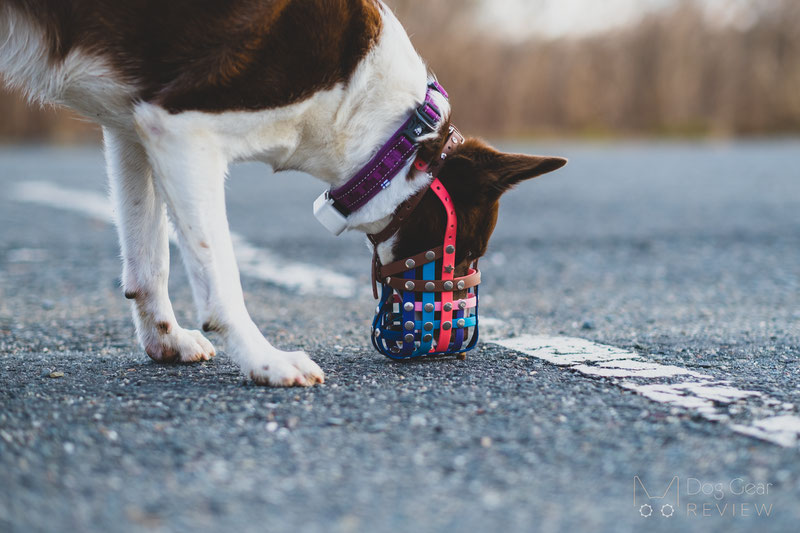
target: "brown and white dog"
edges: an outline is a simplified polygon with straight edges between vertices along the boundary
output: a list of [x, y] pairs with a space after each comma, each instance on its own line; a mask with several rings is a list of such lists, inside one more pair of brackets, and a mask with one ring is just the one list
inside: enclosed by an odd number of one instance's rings
[[[215, 356], [214, 347], [201, 333], [178, 326], [167, 291], [169, 260], [167, 213], [176, 227], [203, 329], [223, 334], [228, 352], [254, 382], [278, 386], [311, 385], [324, 381], [323, 371], [305, 353], [279, 351], [264, 338], [246, 310], [225, 213], [224, 182], [229, 164], [243, 160], [262, 160], [277, 170], [303, 170], [334, 186], [345, 182], [358, 172], [425, 98], [429, 74], [398, 20], [380, 0], [0, 0], [0, 73], [9, 85], [25, 90], [31, 100], [68, 106], [103, 126], [108, 171], [122, 252], [124, 296], [132, 300], [138, 338], [151, 359], [162, 362], [194, 362]], [[495, 225], [500, 195], [517, 183], [564, 166], [565, 159], [503, 154], [471, 138], [448, 159], [438, 175], [453, 197], [459, 217], [457, 263], [463, 266], [483, 254]], [[378, 249], [384, 265], [440, 243], [446, 221], [431, 192], [408, 223]], [[387, 225], [396, 207], [431, 179], [408, 164], [392, 184], [349, 218], [347, 228], [375, 234]], [[434, 158], [444, 145], [449, 119], [441, 128], [425, 138], [420, 152]], [[450, 104], [437, 92], [437, 106], [449, 118]]]

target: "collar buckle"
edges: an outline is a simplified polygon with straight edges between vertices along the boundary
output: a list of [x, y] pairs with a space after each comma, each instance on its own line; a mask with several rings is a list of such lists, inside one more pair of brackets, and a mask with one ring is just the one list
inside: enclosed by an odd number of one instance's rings
[[434, 132], [442, 117], [441, 111], [430, 101], [425, 101], [422, 105], [415, 109], [415, 114], [418, 120], [422, 122], [428, 129], [427, 133]]
[[441, 120], [442, 115], [438, 108], [429, 101], [426, 101], [414, 110], [414, 114], [408, 124], [401, 132], [411, 142], [416, 144], [418, 139], [435, 131]]

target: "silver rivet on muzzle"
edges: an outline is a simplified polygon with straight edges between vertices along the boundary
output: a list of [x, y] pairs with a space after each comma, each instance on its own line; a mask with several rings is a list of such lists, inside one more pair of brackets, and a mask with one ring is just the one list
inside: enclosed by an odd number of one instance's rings
[[415, 308], [414, 303], [410, 302], [408, 302], [404, 304], [404, 310], [407, 312], [413, 312]]
[[432, 303], [426, 303], [424, 307], [425, 312], [431, 313], [429, 312], [434, 312], [435, 308], [435, 305]]
[[407, 321], [404, 326], [407, 331], [413, 331], [415, 327], [415, 323], [412, 321]]
[[436, 256], [435, 252], [431, 251], [427, 251], [425, 256], [427, 261], [433, 261], [436, 257]]
[[406, 281], [405, 287], [407, 290], [412, 291], [414, 290], [416, 286], [414, 282], [412, 281], [408, 281], [407, 283]]
[[447, 291], [452, 291], [454, 286], [452, 281], [446, 281], [444, 284], [444, 290]]
[[416, 265], [415, 261], [412, 259], [408, 259], [405, 264], [407, 268], [411, 269], [415, 267]]
[[426, 291], [431, 292], [435, 290], [435, 284], [432, 282], [428, 282], [425, 286]]

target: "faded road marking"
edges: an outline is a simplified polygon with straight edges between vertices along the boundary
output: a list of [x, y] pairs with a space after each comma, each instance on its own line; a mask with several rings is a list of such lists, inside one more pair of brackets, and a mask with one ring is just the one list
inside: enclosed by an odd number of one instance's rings
[[[523, 335], [518, 337], [488, 341], [498, 345], [593, 378], [609, 378], [614, 385], [633, 392], [656, 402], [693, 412], [708, 420], [716, 422], [729, 422], [729, 426], [736, 432], [787, 447], [795, 446], [800, 438], [800, 417], [784, 412], [795, 410], [792, 404], [783, 404], [757, 391], [741, 390], [734, 387], [727, 381], [714, 380], [712, 376], [671, 365], [664, 365], [646, 360], [641, 356], [633, 352], [579, 338]], [[735, 405], [737, 411], [752, 412], [752, 420], [747, 423], [732, 423], [726, 409]], [[685, 380], [673, 378], [686, 376]]]
[[[290, 261], [280, 257], [268, 250], [254, 246], [242, 236], [231, 232], [240, 272], [244, 275], [274, 284], [301, 294], [323, 294], [343, 298], [349, 298], [358, 294], [358, 285], [355, 279], [314, 265]], [[104, 222], [113, 223], [115, 216], [109, 199], [104, 195], [92, 191], [66, 188], [50, 182], [32, 181], [19, 184], [13, 189], [12, 197], [18, 201], [36, 204], [77, 213]], [[170, 237], [175, 242], [175, 233], [171, 230]]]

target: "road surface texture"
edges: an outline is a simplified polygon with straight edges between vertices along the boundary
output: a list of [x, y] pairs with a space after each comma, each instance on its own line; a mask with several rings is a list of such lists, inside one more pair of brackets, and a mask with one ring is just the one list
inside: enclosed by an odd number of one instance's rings
[[[374, 304], [368, 292], [370, 255], [360, 235], [332, 238], [310, 215], [323, 183], [295, 174], [273, 176], [265, 165], [236, 166], [229, 181], [229, 215], [243, 262], [243, 282], [250, 311], [268, 338], [283, 349], [304, 349], [326, 370], [327, 383], [307, 390], [254, 387], [241, 376], [217, 337], [218, 358], [192, 366], [159, 366], [136, 345], [128, 306], [119, 287], [120, 258], [106, 195], [101, 149], [3, 148], [0, 159], [0, 531], [295, 531], [299, 532], [478, 531], [796, 531], [800, 511], [800, 141], [717, 144], [664, 143], [508, 145], [504, 148], [566, 156], [572, 160], [566, 169], [522, 185], [503, 199], [499, 224], [482, 267], [483, 343], [467, 358], [397, 364], [373, 352], [368, 338]], [[197, 327], [185, 274], [174, 246], [171, 292], [180, 323]], [[318, 285], [293, 284], [289, 270], [317, 273]]]

